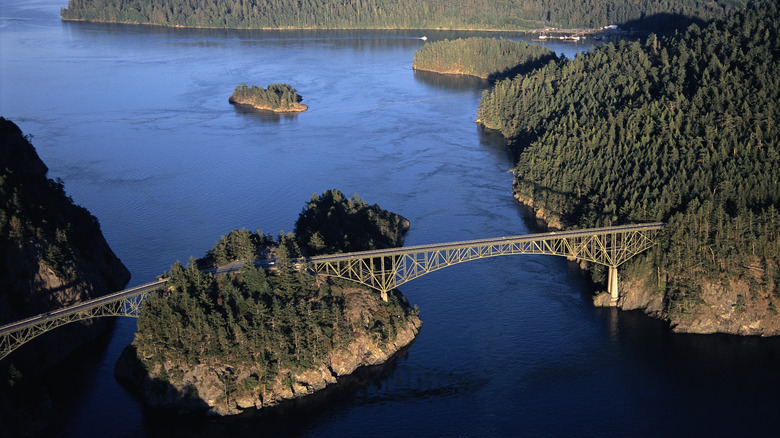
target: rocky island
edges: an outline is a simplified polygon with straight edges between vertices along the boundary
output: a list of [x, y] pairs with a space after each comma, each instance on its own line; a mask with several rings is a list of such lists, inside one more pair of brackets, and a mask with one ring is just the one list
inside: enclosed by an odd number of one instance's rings
[[[135, 339], [120, 357], [115, 370], [117, 378], [138, 393], [146, 405], [157, 408], [215, 415], [231, 415], [263, 409], [312, 394], [365, 366], [385, 363], [414, 340], [421, 326], [418, 313], [397, 290], [390, 293], [386, 303], [377, 292], [348, 281], [313, 275], [293, 267], [292, 261], [304, 254], [308, 255], [341, 247], [368, 249], [401, 244], [409, 222], [399, 216], [369, 205], [358, 198], [346, 199], [339, 191], [329, 191], [320, 196], [315, 195], [296, 223], [296, 233], [281, 234], [275, 239], [259, 231], [235, 230], [222, 237], [202, 260], [191, 260], [186, 268], [177, 263], [171, 269], [166, 289], [149, 297], [142, 310]], [[272, 257], [276, 268], [267, 272], [251, 263], [244, 263], [240, 272], [218, 277], [198, 269], [238, 261]], [[332, 236], [340, 236], [342, 245], [334, 245]], [[348, 230], [350, 239], [343, 239]]]
[[264, 88], [253, 85], [249, 87], [243, 82], [235, 88], [233, 93], [229, 98], [229, 103], [236, 105], [244, 106], [259, 110], [276, 112], [281, 113], [293, 113], [306, 111], [309, 107], [300, 103], [303, 99], [296, 91], [293, 87], [288, 84], [269, 84], [267, 88]]

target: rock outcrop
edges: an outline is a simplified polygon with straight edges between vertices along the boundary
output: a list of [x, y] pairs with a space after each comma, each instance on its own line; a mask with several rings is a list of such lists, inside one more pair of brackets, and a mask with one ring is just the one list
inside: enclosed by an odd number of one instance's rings
[[[657, 288], [655, 279], [645, 278], [627, 278], [619, 285], [620, 297], [616, 306], [623, 310], [640, 310], [649, 316], [667, 320], [673, 332], [704, 334], [721, 333], [752, 336], [780, 336], [780, 317], [771, 297], [759, 292], [751, 286], [749, 281], [743, 280], [730, 281], [722, 284], [705, 283], [701, 285], [701, 292], [698, 299], [677, 303]], [[594, 305], [599, 306], [609, 306], [609, 295], [603, 292], [594, 297]]]

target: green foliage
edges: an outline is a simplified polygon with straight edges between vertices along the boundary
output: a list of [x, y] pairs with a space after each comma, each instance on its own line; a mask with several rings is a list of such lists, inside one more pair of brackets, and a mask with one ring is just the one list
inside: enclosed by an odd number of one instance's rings
[[642, 24], [632, 22], [646, 17], [664, 14], [655, 24], [665, 25], [676, 16], [684, 20], [713, 18], [745, 4], [744, 0], [703, 2], [698, 0], [644, 0], [625, 2], [610, 0], [598, 0], [577, 3], [566, 0], [510, 0], [497, 2], [489, 0], [464, 0], [456, 2], [445, 2], [437, 0], [302, 0], [159, 0], [154, 2], [137, 0], [69, 0], [67, 8], [61, 10], [62, 19], [156, 24], [170, 26], [231, 28], [379, 28], [430, 29], [438, 28], [459, 29], [525, 29], [542, 27], [546, 25], [561, 27], [599, 27], [609, 24], [631, 23], [633, 28]]
[[198, 263], [202, 266], [223, 266], [232, 262], [240, 260], [247, 261], [253, 261], [261, 256], [266, 255], [270, 247], [274, 242], [272, 237], [265, 235], [259, 230], [252, 232], [246, 229], [237, 229], [232, 231], [226, 235], [221, 236], [219, 241], [215, 245], [213, 249], [209, 251], [204, 259]]
[[303, 99], [290, 84], [269, 84], [267, 88], [258, 87], [254, 85], [247, 87], [246, 83], [242, 83], [235, 88], [233, 93], [228, 100], [232, 103], [237, 103], [251, 105], [259, 108], [273, 110], [290, 110]]
[[653, 261], [671, 302], [695, 303], [701, 283], [745, 279], [745, 266], [759, 265], [768, 278], [780, 262], [780, 233], [778, 176], [780, 172], [780, 138], [776, 121], [780, 119], [780, 51], [778, 6], [773, 2], [765, 2], [702, 28], [695, 26], [668, 40], [651, 35], [645, 43], [609, 44], [573, 59], [552, 63], [529, 74], [500, 82], [483, 96], [479, 109], [479, 121], [499, 130], [514, 143], [520, 155], [515, 171], [514, 191], [519, 198], [569, 227], [590, 227], [661, 220], [668, 223]]
[[[185, 365], [200, 363], [228, 363], [236, 365], [249, 364], [258, 370], [258, 378], [272, 378], [279, 367], [290, 368], [299, 363], [310, 363], [321, 359], [340, 338], [348, 336], [342, 323], [316, 320], [313, 316], [334, 315], [334, 308], [344, 304], [326, 297], [317, 297], [312, 278], [305, 278], [306, 282], [297, 284], [298, 293], [292, 296], [280, 290], [279, 279], [275, 276], [266, 276], [262, 270], [247, 264], [239, 274], [217, 279], [210, 274], [205, 274], [190, 263], [186, 268], [177, 263], [171, 269], [167, 289], [161, 293], [152, 295], [145, 303], [138, 322], [138, 332], [134, 342], [141, 357], [149, 358], [150, 362], [163, 362], [167, 359]], [[319, 329], [321, 324], [328, 324], [328, 329], [332, 336], [324, 340]], [[301, 325], [311, 327], [314, 331], [300, 330]]]
[[[139, 355], [149, 364], [170, 362], [184, 367], [201, 363], [226, 364], [251, 367], [255, 375], [238, 383], [231, 381], [226, 383], [227, 398], [235, 388], [249, 390], [274, 379], [280, 370], [302, 371], [322, 363], [331, 352], [348, 344], [355, 330], [369, 330], [369, 326], [350, 325], [344, 317], [345, 301], [341, 286], [332, 284], [326, 288], [318, 287], [313, 278], [304, 274], [283, 279], [281, 275], [267, 275], [260, 269], [247, 265], [237, 274], [218, 279], [202, 272], [191, 264], [186, 267], [177, 264], [172, 266], [166, 290], [150, 296], [143, 305], [134, 342]], [[391, 299], [369, 324], [378, 341], [384, 343], [392, 339], [411, 313], [402, 298], [391, 295]], [[164, 376], [170, 380], [182, 376], [168, 370]], [[291, 293], [284, 281], [294, 281], [295, 291]]]
[[27, 240], [32, 239], [45, 239], [58, 248], [51, 248], [47, 260], [56, 272], [61, 267], [67, 271], [66, 265], [73, 257], [73, 250], [88, 250], [79, 245], [85, 243], [78, 238], [100, 228], [97, 219], [81, 207], [74, 204], [72, 199], [65, 194], [64, 187], [61, 180], [54, 181], [37, 174], [19, 172], [5, 166], [0, 158], [0, 244], [11, 239]]
[[314, 255], [367, 250], [399, 246], [403, 244], [403, 236], [408, 228], [408, 221], [401, 216], [382, 209], [377, 204], [369, 205], [356, 194], [351, 198], [346, 198], [339, 190], [329, 190], [320, 195], [314, 194], [295, 223], [295, 234], [298, 244], [310, 256]]
[[503, 77], [509, 77], [529, 71], [557, 58], [554, 52], [540, 45], [501, 39], [485, 38], [473, 38], [440, 41], [426, 44], [414, 54], [414, 69], [454, 74], [465, 74], [493, 80]]
[[742, 295], [738, 295], [737, 298], [736, 303], [732, 305], [733, 308], [736, 313], [741, 313], [745, 311], [745, 307], [746, 301], [744, 296]]

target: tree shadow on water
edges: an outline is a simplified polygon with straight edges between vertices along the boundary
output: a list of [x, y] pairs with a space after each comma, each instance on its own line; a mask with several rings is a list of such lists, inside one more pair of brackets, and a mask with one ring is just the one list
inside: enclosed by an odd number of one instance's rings
[[421, 70], [414, 70], [414, 76], [415, 80], [436, 88], [445, 90], [458, 91], [476, 89], [483, 89], [487, 88], [491, 85], [490, 81], [475, 76], [452, 74], [445, 74]]

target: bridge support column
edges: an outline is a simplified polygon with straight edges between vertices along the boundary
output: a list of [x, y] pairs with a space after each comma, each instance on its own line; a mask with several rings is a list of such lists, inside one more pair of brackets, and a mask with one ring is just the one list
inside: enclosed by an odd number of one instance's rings
[[616, 305], [619, 297], [618, 290], [618, 272], [616, 266], [609, 266], [608, 283], [607, 285], [608, 291], [611, 297], [611, 303], [614, 307]]
[[388, 301], [388, 298], [387, 291], [382, 290], [381, 292], [380, 290], [380, 295], [383, 301], [386, 302]]

